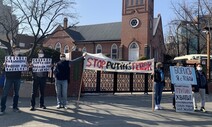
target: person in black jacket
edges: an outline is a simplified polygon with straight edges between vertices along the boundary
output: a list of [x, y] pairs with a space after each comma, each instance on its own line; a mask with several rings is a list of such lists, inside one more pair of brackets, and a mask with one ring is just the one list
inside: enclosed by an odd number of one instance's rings
[[[38, 88], [40, 92], [39, 96], [40, 94], [40, 108], [46, 109], [46, 106], [44, 104], [44, 98], [45, 88], [47, 76], [48, 76], [48, 72], [32, 72], [33, 78], [33, 85], [31, 99], [31, 106], [30, 110], [33, 111], [35, 110], [35, 103], [36, 105], [35, 101], [38, 90]], [[38, 53], [38, 58], [42, 58], [44, 57], [44, 53], [43, 50], [39, 50]]]
[[[8, 94], [13, 84], [14, 88], [13, 86], [14, 91], [13, 102], [13, 111], [16, 112], [20, 112], [19, 108], [18, 107], [19, 92], [21, 81], [21, 71], [6, 71], [5, 74], [5, 80], [3, 90], [3, 94], [1, 98], [1, 110], [0, 114], [3, 115], [5, 111], [6, 107], [6, 103]], [[13, 55], [10, 56], [19, 56], [20, 50], [21, 49], [17, 46], [14, 46], [13, 49]], [[5, 66], [7, 66], [5, 62], [4, 65]]]
[[197, 85], [193, 85], [192, 87], [194, 88], [192, 88], [194, 93], [193, 92], [193, 97], [194, 111], [197, 111], [197, 104], [196, 100], [198, 96], [198, 94], [200, 94], [201, 102], [201, 106], [200, 111], [205, 112], [206, 112], [205, 107], [205, 97], [207, 86], [207, 79], [205, 74], [202, 70], [202, 66], [201, 64], [197, 64], [196, 69], [197, 69], [196, 74], [197, 81]]
[[55, 78], [55, 86], [57, 97], [57, 109], [62, 108], [68, 109], [67, 108], [66, 104], [67, 100], [67, 96], [68, 82], [70, 76], [70, 72], [69, 61], [66, 61], [66, 57], [65, 54], [61, 54], [60, 56], [60, 60], [56, 65], [54, 72]]
[[154, 92], [155, 106], [155, 110], [163, 109], [162, 108], [160, 104], [162, 96], [162, 92], [165, 85], [164, 73], [162, 68], [163, 66], [161, 62], [157, 62], [159, 63], [156, 63], [156, 68], [154, 74]]

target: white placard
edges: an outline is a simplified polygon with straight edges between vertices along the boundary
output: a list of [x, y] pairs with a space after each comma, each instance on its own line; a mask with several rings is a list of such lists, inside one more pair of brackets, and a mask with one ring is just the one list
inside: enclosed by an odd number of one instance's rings
[[51, 69], [52, 59], [50, 58], [33, 58], [32, 61], [33, 68], [32, 69], [33, 72], [47, 72], [51, 71]]
[[5, 56], [5, 70], [6, 72], [19, 71], [28, 71], [27, 62], [27, 57], [21, 56]]
[[193, 99], [191, 85], [175, 85], [175, 99], [176, 105], [175, 103], [176, 108], [176, 112], [191, 112], [195, 111], [193, 109]]
[[195, 69], [193, 67], [189, 67], [175, 66], [170, 66], [171, 82], [173, 84], [178, 84], [191, 85], [195, 85], [197, 84], [196, 77]]

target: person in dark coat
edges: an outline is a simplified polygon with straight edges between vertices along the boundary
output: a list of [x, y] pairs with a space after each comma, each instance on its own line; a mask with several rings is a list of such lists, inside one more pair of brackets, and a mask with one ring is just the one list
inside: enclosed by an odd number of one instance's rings
[[154, 74], [154, 92], [155, 106], [155, 110], [159, 110], [163, 108], [161, 106], [160, 104], [162, 97], [162, 92], [165, 85], [165, 81], [163, 69], [162, 68], [163, 66], [161, 62], [157, 62], [159, 63], [156, 63], [156, 68]]
[[66, 58], [65, 54], [61, 54], [60, 56], [60, 60], [56, 65], [54, 72], [55, 78], [55, 86], [57, 97], [57, 104], [56, 108], [59, 109], [59, 108], [63, 108], [67, 109], [66, 102], [67, 104], [67, 97], [68, 81], [70, 76], [70, 72], [69, 61], [66, 60]]
[[[19, 92], [21, 81], [21, 71], [5, 71], [5, 80], [3, 89], [3, 93], [1, 99], [1, 110], [0, 115], [3, 115], [6, 109], [6, 105], [7, 97], [12, 86], [13, 86], [14, 93], [13, 100], [13, 111], [16, 112], [20, 112], [19, 108], [18, 108]], [[20, 48], [18, 46], [14, 46], [13, 49], [13, 54], [10, 56], [19, 56], [20, 52]], [[5, 68], [7, 66], [5, 62], [4, 64]]]
[[[46, 82], [46, 80], [48, 76], [48, 72], [32, 72], [33, 78], [33, 85], [31, 99], [31, 106], [30, 110], [33, 111], [35, 110], [36, 101], [35, 100], [37, 95], [38, 89], [40, 93], [40, 95], [39, 93], [40, 97], [40, 108], [46, 109], [46, 106], [44, 104], [44, 97]], [[44, 53], [43, 50], [39, 50], [38, 53], [38, 58], [42, 58], [44, 57]]]
[[196, 69], [197, 69], [196, 74], [197, 81], [197, 85], [193, 85], [192, 87], [193, 91], [193, 97], [194, 111], [197, 111], [198, 108], [196, 100], [198, 97], [198, 95], [200, 95], [201, 101], [201, 106], [200, 111], [205, 112], [206, 112], [205, 105], [205, 97], [207, 86], [207, 79], [205, 74], [202, 70], [202, 66], [201, 64], [197, 64]]

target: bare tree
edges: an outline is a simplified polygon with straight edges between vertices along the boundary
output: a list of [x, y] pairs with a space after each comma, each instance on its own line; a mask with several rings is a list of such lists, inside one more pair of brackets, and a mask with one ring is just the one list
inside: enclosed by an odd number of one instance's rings
[[[205, 26], [210, 24], [207, 23], [212, 23], [212, 10], [211, 12], [212, 7], [212, 3], [209, 2], [211, 1], [206, 0], [202, 0], [188, 1], [182, 0], [184, 1], [172, 1], [172, 6], [174, 11], [176, 15], [175, 19], [173, 19], [170, 23], [170, 24], [174, 30], [173, 30], [175, 34], [176, 40], [177, 45], [178, 43], [178, 55], [190, 54], [192, 49], [194, 53], [205, 53], [206, 43], [205, 33], [202, 32]], [[178, 31], [181, 30], [181, 32]]]
[[18, 32], [19, 26], [23, 20], [24, 17], [22, 16], [18, 18], [14, 15], [15, 10], [16, 11], [12, 6], [8, 6], [1, 4], [3, 5], [0, 5], [1, 6], [0, 21], [0, 30], [1, 28], [0, 36], [1, 34], [0, 42], [7, 47], [9, 54], [11, 54], [12, 50], [11, 51], [12, 42], [16, 43], [16, 36]]
[[22, 19], [19, 25], [21, 28], [23, 32], [33, 36], [34, 38], [33, 40], [33, 44], [28, 57], [31, 58], [32, 55], [35, 49], [38, 45], [40, 43], [48, 36], [52, 34], [53, 30], [60, 24], [61, 20], [65, 17], [72, 19], [76, 19], [76, 14], [71, 12], [75, 4], [76, 3], [72, 0], [4, 0], [8, 2], [8, 6], [12, 6], [16, 11], [16, 15], [17, 17]]

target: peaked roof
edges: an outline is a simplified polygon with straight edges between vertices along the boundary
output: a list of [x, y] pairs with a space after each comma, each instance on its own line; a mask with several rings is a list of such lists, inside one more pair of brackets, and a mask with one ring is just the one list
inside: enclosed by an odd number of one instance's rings
[[117, 22], [113, 23], [99, 24], [92, 25], [78, 26], [71, 28], [66, 31], [75, 41], [95, 41], [112, 40], [120, 40], [121, 34], [121, 22]]
[[[98, 24], [92, 25], [77, 26], [67, 29], [66, 31], [75, 41], [76, 42], [96, 41], [108, 41], [121, 40], [121, 32], [122, 22], [115, 22], [113, 23]], [[153, 35], [154, 35], [156, 31], [158, 26], [159, 20], [160, 17], [156, 18], [154, 18], [153, 25]]]

